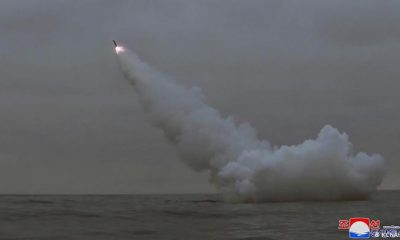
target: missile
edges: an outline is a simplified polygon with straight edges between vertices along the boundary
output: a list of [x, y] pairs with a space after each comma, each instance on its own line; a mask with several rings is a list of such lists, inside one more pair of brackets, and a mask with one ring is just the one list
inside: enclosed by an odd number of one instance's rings
[[118, 43], [114, 40], [113, 39], [113, 43], [115, 46], [115, 51], [118, 55], [120, 52], [124, 52], [125, 51], [123, 47], [117, 44]]

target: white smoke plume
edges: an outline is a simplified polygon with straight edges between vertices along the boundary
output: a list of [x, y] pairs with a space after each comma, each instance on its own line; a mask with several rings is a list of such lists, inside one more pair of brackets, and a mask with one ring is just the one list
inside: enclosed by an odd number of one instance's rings
[[203, 95], [200, 89], [196, 87], [188, 89], [154, 70], [130, 51], [117, 46], [118, 61], [125, 76], [134, 87], [143, 108], [154, 125], [162, 129], [167, 137], [176, 147], [182, 160], [189, 166], [197, 171], [206, 170], [210, 171], [210, 180], [223, 194], [227, 201], [250, 202], [277, 201], [365, 199], [374, 191], [381, 182], [385, 172], [384, 161], [380, 154], [368, 155], [363, 152], [354, 154], [348, 136], [329, 125], [322, 128], [316, 139], [309, 139], [298, 145], [277, 147], [271, 146], [269, 142], [258, 138], [255, 129], [247, 123], [236, 124], [231, 116], [223, 117], [219, 111], [205, 104]]

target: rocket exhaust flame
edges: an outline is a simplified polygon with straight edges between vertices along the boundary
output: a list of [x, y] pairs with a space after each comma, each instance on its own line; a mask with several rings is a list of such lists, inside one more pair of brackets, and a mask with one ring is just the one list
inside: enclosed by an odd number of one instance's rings
[[139, 59], [135, 54], [117, 45], [116, 49], [119, 64], [124, 75], [133, 86], [144, 109], [153, 125], [162, 129], [167, 137], [176, 147], [182, 160], [189, 166], [197, 171], [206, 170], [210, 171], [210, 182], [220, 190], [228, 201], [252, 202], [275, 201], [365, 199], [374, 191], [381, 182], [385, 172], [384, 159], [378, 154], [369, 155], [363, 152], [353, 154], [351, 144], [348, 136], [329, 125], [323, 127], [316, 138], [307, 140], [297, 145], [290, 146], [272, 147], [269, 142], [258, 138], [255, 129], [247, 123], [236, 124], [232, 117], [222, 117], [219, 111], [209, 106], [203, 101], [204, 97], [200, 89], [195, 87], [188, 89], [178, 84], [172, 79], [167, 78]]
[[124, 51], [124, 49], [121, 45], [120, 47], [115, 40], [112, 40], [115, 47], [115, 50], [117, 54]]
[[116, 45], [115, 50], [118, 55], [119, 53], [124, 51], [124, 48], [121, 46], [117, 46]]

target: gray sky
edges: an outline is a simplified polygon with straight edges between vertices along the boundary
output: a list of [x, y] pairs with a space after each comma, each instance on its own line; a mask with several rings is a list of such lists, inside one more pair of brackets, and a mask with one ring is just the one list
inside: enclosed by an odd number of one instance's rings
[[259, 136], [275, 145], [299, 143], [308, 138], [314, 138], [324, 124], [330, 124], [349, 134], [355, 150], [383, 154], [390, 170], [381, 187], [387, 189], [400, 188], [400, 155], [397, 150], [400, 146], [399, 78], [400, 74], [400, 14], [400, 1], [256, 1], [148, 1], [108, 1], [104, 0], [90, 1], [9, 1], [0, 1], [0, 193], [161, 193], [212, 192], [216, 190], [208, 183], [208, 173], [195, 173], [178, 160], [174, 148], [166, 142], [160, 130], [153, 128], [147, 123], [133, 91], [120, 74], [116, 64], [111, 40], [116, 39], [136, 52], [146, 61], [186, 86], [196, 85], [202, 88], [209, 104], [241, 121], [249, 121], [258, 131]]

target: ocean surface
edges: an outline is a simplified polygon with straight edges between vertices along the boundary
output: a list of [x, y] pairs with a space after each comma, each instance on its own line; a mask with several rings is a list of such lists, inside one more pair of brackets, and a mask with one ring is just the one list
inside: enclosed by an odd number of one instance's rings
[[348, 232], [338, 230], [338, 220], [353, 217], [367, 217], [380, 220], [382, 225], [400, 225], [400, 191], [379, 191], [374, 194], [371, 200], [361, 201], [317, 202], [297, 202], [250, 204], [225, 203], [221, 201], [219, 195], [61, 195], [54, 196], [40, 195], [0, 195], [0, 239], [76, 239], [95, 240], [110, 239], [211, 239], [348, 239]]

